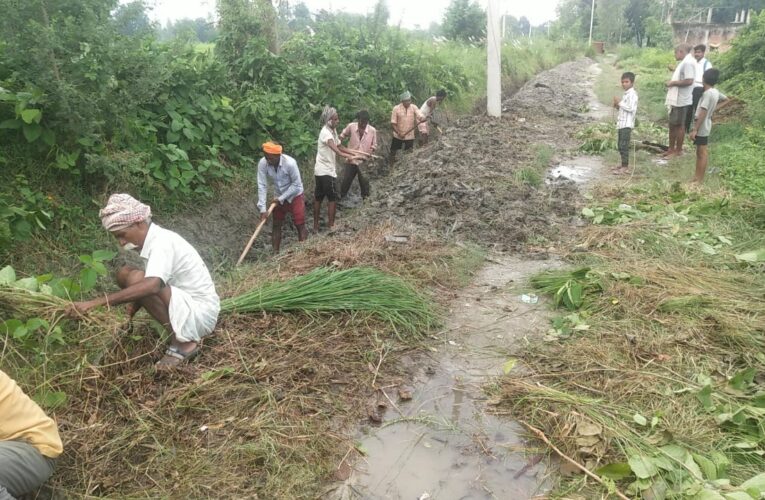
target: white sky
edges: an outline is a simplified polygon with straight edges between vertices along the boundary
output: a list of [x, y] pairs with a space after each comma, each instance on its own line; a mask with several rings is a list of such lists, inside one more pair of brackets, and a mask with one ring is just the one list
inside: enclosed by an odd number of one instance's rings
[[[402, 26], [409, 28], [421, 27], [426, 30], [432, 21], [441, 22], [445, 10], [451, 0], [387, 0], [391, 16], [390, 22], [395, 25], [401, 21]], [[201, 17], [205, 18], [215, 15], [215, 0], [147, 0], [146, 4], [152, 8], [150, 17], [164, 24], [169, 20]], [[526, 16], [534, 26], [555, 18], [555, 10], [558, 0], [498, 0], [500, 11], [517, 17]], [[311, 11], [316, 12], [322, 9], [333, 11], [341, 11], [366, 14], [372, 10], [376, 0], [303, 0]], [[298, 0], [291, 0], [290, 5], [298, 4]], [[485, 8], [486, 0], [478, 0]], [[121, 0], [121, 3], [126, 3], [130, 0]]]

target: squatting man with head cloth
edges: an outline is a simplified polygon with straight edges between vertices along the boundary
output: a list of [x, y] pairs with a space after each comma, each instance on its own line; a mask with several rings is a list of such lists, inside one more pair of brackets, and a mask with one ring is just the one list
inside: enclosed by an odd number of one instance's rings
[[270, 203], [275, 205], [273, 213], [272, 245], [275, 254], [279, 252], [282, 234], [282, 226], [287, 213], [290, 213], [298, 232], [298, 241], [304, 241], [308, 235], [305, 226], [305, 204], [303, 186], [297, 163], [291, 156], [283, 154], [283, 147], [270, 141], [262, 145], [264, 156], [259, 162], [257, 168], [258, 196], [258, 207], [263, 221], [268, 215], [266, 204], [267, 200], [267, 186], [269, 177], [274, 183], [274, 197]]
[[23, 495], [34, 493], [53, 473], [56, 458], [61, 455], [63, 448], [56, 424], [4, 371], [0, 370], [0, 500], [12, 500]]
[[113, 194], [100, 212], [103, 227], [112, 234], [125, 250], [135, 249], [146, 262], [145, 270], [124, 266], [117, 273], [117, 282], [122, 290], [87, 301], [73, 303], [68, 310], [71, 316], [85, 315], [92, 308], [104, 305], [111, 306], [127, 303], [130, 319], [142, 307], [171, 332], [171, 340], [163, 358], [156, 365], [158, 369], [173, 368], [197, 354], [201, 339], [212, 332], [216, 324], [220, 308], [220, 302], [208, 269], [197, 251], [181, 236], [152, 222], [150, 208], [127, 194]]

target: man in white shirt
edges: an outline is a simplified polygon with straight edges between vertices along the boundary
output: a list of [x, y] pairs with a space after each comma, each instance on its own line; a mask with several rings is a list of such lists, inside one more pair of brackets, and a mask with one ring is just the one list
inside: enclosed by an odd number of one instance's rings
[[686, 131], [689, 133], [692, 129], [694, 119], [701, 97], [704, 92], [703, 75], [705, 71], [712, 68], [712, 64], [705, 58], [706, 45], [700, 44], [693, 47], [693, 55], [696, 62], [696, 70], [692, 93], [692, 105], [691, 112], [686, 115]]
[[261, 221], [267, 219], [268, 211], [266, 206], [268, 178], [272, 179], [274, 186], [274, 198], [269, 202], [276, 205], [273, 211], [272, 246], [275, 254], [279, 253], [282, 234], [282, 225], [287, 213], [290, 213], [298, 233], [298, 241], [304, 241], [308, 235], [305, 226], [305, 205], [302, 180], [296, 160], [290, 156], [283, 153], [282, 146], [269, 141], [262, 145], [264, 156], [259, 162], [257, 168], [258, 196], [258, 206], [261, 216]]
[[327, 225], [330, 230], [334, 228], [336, 208], [336, 203], [339, 197], [336, 186], [336, 153], [348, 161], [354, 160], [355, 155], [341, 144], [336, 129], [339, 119], [336, 109], [332, 107], [326, 106], [323, 111], [321, 117], [322, 128], [317, 143], [317, 153], [315, 163], [315, 184], [313, 217], [314, 225], [314, 233], [318, 233], [321, 204], [324, 199], [328, 199], [328, 216]]
[[195, 249], [179, 235], [151, 222], [151, 208], [127, 194], [113, 194], [99, 214], [105, 229], [111, 233], [126, 250], [138, 250], [142, 258], [146, 260], [145, 270], [128, 267], [121, 268], [117, 274], [117, 283], [123, 290], [87, 301], [72, 303], [68, 314], [75, 317], [84, 315], [92, 308], [104, 305], [111, 306], [127, 303], [130, 319], [142, 307], [171, 332], [171, 340], [163, 358], [155, 365], [159, 369], [170, 369], [191, 358], [198, 353], [200, 339], [212, 332], [217, 321], [220, 305], [213, 281], [205, 264]]
[[675, 49], [675, 58], [679, 63], [675, 69], [672, 77], [666, 84], [668, 89], [665, 103], [669, 108], [669, 150], [663, 154], [668, 157], [682, 154], [682, 149], [685, 135], [686, 117], [691, 110], [692, 104], [692, 92], [696, 71], [696, 61], [691, 53], [691, 46], [687, 44], [680, 44]]

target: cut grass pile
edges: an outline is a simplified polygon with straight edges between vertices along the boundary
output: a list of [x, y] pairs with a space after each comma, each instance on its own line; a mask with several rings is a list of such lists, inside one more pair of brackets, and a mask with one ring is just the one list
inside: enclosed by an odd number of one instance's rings
[[[409, 335], [406, 342], [398, 340], [390, 322], [377, 315], [343, 310], [330, 313], [230, 313], [222, 316], [214, 335], [205, 340], [199, 359], [171, 374], [157, 374], [152, 367], [166, 341], [150, 321], [139, 322], [131, 335], [118, 330], [124, 319], [113, 311], [94, 312], [109, 318], [110, 330], [91, 322], [61, 322], [63, 343], [35, 342], [35, 350], [7, 335], [0, 336], [0, 365], [57, 420], [64, 444], [64, 453], [48, 486], [65, 499], [92, 496], [194, 498], [317, 498], [348, 456], [354, 456], [353, 433], [366, 414], [368, 404], [377, 404], [378, 387], [411, 383], [393, 369], [399, 356], [417, 346]], [[354, 278], [394, 276], [397, 283], [413, 283], [408, 290], [433, 290], [435, 296], [448, 299], [452, 290], [483, 260], [479, 252], [413, 238], [408, 244], [387, 243], [384, 238], [393, 230], [385, 225], [346, 238], [318, 239], [267, 262], [235, 270], [217, 282], [224, 296], [240, 295], [264, 282], [276, 283], [305, 278], [314, 267], [334, 267], [321, 273], [343, 273]], [[41, 315], [36, 305], [27, 312]], [[349, 270], [361, 267], [365, 275]]]
[[531, 281], [569, 311], [555, 320], [545, 340], [526, 349], [521, 356], [528, 371], [524, 375], [503, 377], [498, 390], [502, 400], [499, 409], [541, 430], [556, 447], [605, 480], [603, 486], [582, 475], [569, 476], [560, 483], [558, 493], [568, 496], [577, 491], [587, 499], [618, 489], [631, 498], [758, 498], [765, 489], [765, 284], [759, 248], [765, 247], [758, 207], [751, 202], [728, 198], [724, 193], [701, 192], [687, 193], [675, 185], [641, 185], [629, 192], [608, 192], [616, 200], [590, 207], [589, 219], [604, 215], [597, 223], [586, 228], [569, 257], [576, 270], [539, 275]]
[[301, 312], [305, 313], [345, 311], [369, 313], [390, 324], [398, 336], [423, 334], [434, 325], [435, 315], [429, 302], [400, 277], [384, 273], [372, 268], [358, 267], [341, 270], [321, 267], [309, 273], [285, 281], [269, 282], [241, 295], [223, 300], [221, 304], [221, 313], [288, 312]]

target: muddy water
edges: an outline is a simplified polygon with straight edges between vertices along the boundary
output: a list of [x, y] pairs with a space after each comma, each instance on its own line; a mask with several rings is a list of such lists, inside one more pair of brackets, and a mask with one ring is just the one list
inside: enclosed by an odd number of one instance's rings
[[382, 426], [366, 428], [357, 438], [368, 455], [356, 464], [354, 472], [342, 489], [346, 498], [385, 499], [518, 499], [529, 498], [545, 490], [545, 462], [539, 460], [539, 449], [520, 437], [523, 433], [516, 423], [486, 414], [487, 402], [482, 387], [494, 377], [502, 374], [504, 365], [524, 339], [544, 333], [549, 327], [549, 316], [541, 300], [534, 305], [521, 301], [528, 275], [559, 266], [555, 260], [525, 260], [499, 256], [481, 271], [472, 285], [461, 291], [453, 303], [445, 329], [437, 336], [441, 343], [429, 354], [410, 361], [413, 371], [413, 399], [407, 402], [400, 401], [392, 389], [387, 394], [394, 403], [386, 412]]

